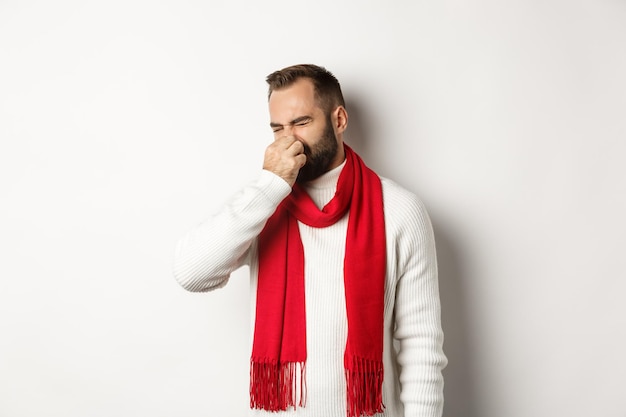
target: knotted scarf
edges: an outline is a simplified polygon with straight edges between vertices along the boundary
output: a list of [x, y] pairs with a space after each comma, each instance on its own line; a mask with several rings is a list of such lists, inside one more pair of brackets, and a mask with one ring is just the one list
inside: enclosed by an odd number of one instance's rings
[[345, 145], [346, 163], [338, 179], [336, 194], [330, 202], [320, 211], [302, 186], [295, 184], [291, 193], [280, 205], [267, 222], [259, 238], [259, 263], [255, 325], [250, 374], [250, 407], [272, 411], [285, 410], [289, 407], [306, 406], [306, 328], [305, 309], [304, 254], [297, 221], [312, 227], [323, 228], [332, 225], [349, 212], [344, 263], [344, 281], [348, 328], [344, 357], [344, 366], [347, 390], [347, 417], [370, 416], [382, 410], [384, 295], [386, 260], [386, 246], [381, 182], [379, 176], [369, 169], [352, 149]]

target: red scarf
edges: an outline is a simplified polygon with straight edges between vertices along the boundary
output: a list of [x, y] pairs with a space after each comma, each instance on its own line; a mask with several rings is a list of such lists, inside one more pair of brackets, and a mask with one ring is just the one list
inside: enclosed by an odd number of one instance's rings
[[313, 227], [323, 228], [332, 225], [349, 212], [344, 265], [344, 280], [348, 327], [347, 341], [344, 356], [344, 364], [347, 388], [347, 416], [354, 417], [382, 412], [383, 350], [384, 295], [386, 260], [386, 247], [381, 180], [348, 146], [344, 146], [347, 161], [338, 179], [336, 195], [320, 212], [304, 189], [296, 183], [291, 194], [281, 203], [260, 234], [256, 316], [250, 375], [250, 407], [272, 411], [285, 410], [289, 407], [304, 406], [306, 399], [305, 366], [306, 360], [306, 328], [305, 311], [304, 254], [298, 228], [298, 221]]

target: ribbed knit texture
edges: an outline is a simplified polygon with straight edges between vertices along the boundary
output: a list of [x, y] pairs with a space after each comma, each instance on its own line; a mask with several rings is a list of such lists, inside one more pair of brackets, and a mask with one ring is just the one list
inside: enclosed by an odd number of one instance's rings
[[[441, 417], [443, 404], [443, 382], [441, 371], [447, 362], [442, 350], [443, 334], [441, 330], [435, 247], [431, 224], [423, 205], [416, 197], [391, 181], [382, 179], [387, 241], [387, 270], [385, 294], [385, 327], [383, 359], [385, 369], [383, 399], [386, 409], [380, 416]], [[343, 269], [348, 214], [332, 226], [321, 229], [299, 224], [305, 255], [305, 278], [307, 337], [307, 406], [278, 414], [312, 417], [346, 417], [346, 389], [343, 361], [347, 330]], [[216, 214], [183, 237], [177, 246], [174, 269], [175, 278], [188, 291], [208, 291], [225, 285], [231, 272], [245, 264], [250, 264], [252, 315], [255, 311], [257, 267], [256, 238], [277, 206], [290, 193], [290, 188], [284, 180], [267, 171], [263, 171], [257, 181], [244, 188]], [[338, 177], [343, 165], [308, 184], [307, 191], [320, 209], [333, 197]], [[277, 414], [251, 409], [250, 416], [268, 416]]]

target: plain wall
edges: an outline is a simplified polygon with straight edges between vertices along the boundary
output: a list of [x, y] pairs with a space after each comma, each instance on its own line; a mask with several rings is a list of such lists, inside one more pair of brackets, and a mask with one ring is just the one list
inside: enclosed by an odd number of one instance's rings
[[236, 271], [227, 287], [211, 294], [189, 294], [176, 284], [170, 270], [176, 240], [219, 207], [220, 203], [259, 173], [265, 148], [270, 142], [264, 77], [273, 70], [308, 61], [328, 67], [341, 80], [351, 117], [347, 140], [373, 168], [419, 195], [431, 212], [437, 240], [447, 357], [445, 417], [626, 417], [626, 302], [626, 221], [626, 2], [617, 0], [530, 1], [238, 1], [55, 1], [0, 1], [0, 417], [242, 416], [248, 405], [249, 316], [247, 270]]

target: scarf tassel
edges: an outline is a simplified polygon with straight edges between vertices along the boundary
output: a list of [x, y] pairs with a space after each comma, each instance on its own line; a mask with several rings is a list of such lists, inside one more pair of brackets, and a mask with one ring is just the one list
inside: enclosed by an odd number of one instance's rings
[[385, 407], [382, 401], [382, 387], [384, 371], [382, 361], [374, 361], [362, 358], [352, 358], [352, 365], [351, 369], [345, 369], [345, 375], [347, 383], [347, 407], [348, 417], [372, 416], [377, 413], [382, 413]]
[[306, 402], [305, 362], [292, 362], [282, 363], [252, 360], [250, 370], [250, 408], [271, 411], [284, 411], [291, 407], [304, 407]]

